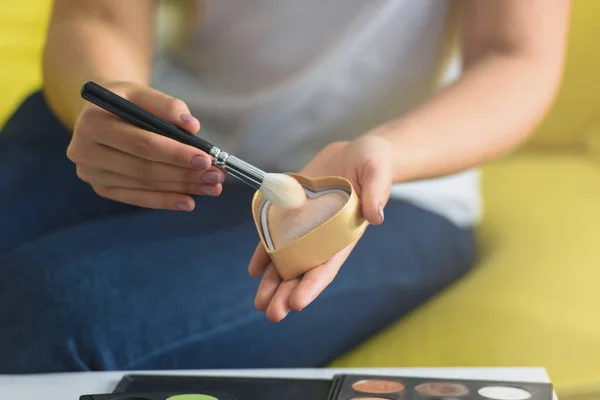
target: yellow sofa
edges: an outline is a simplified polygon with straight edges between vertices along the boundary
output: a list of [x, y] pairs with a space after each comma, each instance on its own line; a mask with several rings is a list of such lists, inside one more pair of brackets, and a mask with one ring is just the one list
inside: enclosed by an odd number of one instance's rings
[[[600, 236], [600, 73], [600, 0], [576, 0], [574, 6], [564, 82], [557, 102], [530, 142], [518, 152], [485, 167], [483, 177], [485, 209], [483, 222], [479, 228], [480, 262], [472, 273], [407, 317], [335, 362], [335, 366], [543, 366], [547, 368], [561, 399], [600, 399], [600, 251], [597, 246]], [[39, 59], [50, 6], [50, 0], [31, 0], [27, 2], [0, 1], [0, 126], [27, 93], [40, 86]]]

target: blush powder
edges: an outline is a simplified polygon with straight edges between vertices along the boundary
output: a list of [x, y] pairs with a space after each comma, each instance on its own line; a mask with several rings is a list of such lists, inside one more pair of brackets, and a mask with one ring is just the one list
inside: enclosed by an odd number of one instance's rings
[[372, 379], [368, 379], [355, 382], [352, 386], [353, 389], [358, 392], [380, 394], [384, 394], [395, 393], [403, 391], [405, 387], [401, 382], [388, 380]]

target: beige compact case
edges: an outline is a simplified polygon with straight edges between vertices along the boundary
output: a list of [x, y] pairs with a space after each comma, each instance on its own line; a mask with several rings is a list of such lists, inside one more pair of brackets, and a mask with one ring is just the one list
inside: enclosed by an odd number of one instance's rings
[[283, 280], [289, 280], [307, 272], [326, 261], [359, 238], [369, 223], [361, 216], [359, 200], [350, 181], [341, 177], [329, 177], [311, 178], [301, 175], [289, 173], [304, 187], [308, 199], [303, 207], [294, 210], [280, 209], [265, 199], [259, 191], [254, 194], [252, 205], [252, 213], [260, 239], [274, 266]]

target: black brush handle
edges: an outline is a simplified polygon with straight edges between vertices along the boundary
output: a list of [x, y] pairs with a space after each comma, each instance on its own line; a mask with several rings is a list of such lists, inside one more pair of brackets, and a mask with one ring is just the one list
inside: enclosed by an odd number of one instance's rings
[[84, 84], [81, 90], [81, 96], [86, 100], [122, 118], [132, 124], [140, 128], [153, 132], [199, 149], [209, 154], [211, 149], [215, 146], [203, 139], [191, 134], [172, 123], [163, 119], [156, 115], [129, 101], [109, 90], [91, 81]]

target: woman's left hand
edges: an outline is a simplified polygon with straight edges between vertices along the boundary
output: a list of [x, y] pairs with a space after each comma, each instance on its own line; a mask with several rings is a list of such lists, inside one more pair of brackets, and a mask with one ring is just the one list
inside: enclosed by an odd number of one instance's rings
[[[310, 177], [331, 176], [342, 176], [349, 180], [353, 185], [361, 203], [362, 214], [370, 224], [381, 224], [384, 219], [383, 209], [388, 200], [392, 179], [392, 150], [388, 140], [375, 136], [363, 136], [351, 142], [335, 142], [324, 148], [300, 173]], [[252, 277], [258, 277], [264, 272], [255, 300], [255, 305], [258, 310], [266, 313], [269, 320], [276, 322], [283, 320], [291, 310], [300, 311], [312, 302], [332, 281], [356, 244], [354, 242], [327, 261], [298, 278], [283, 282], [270, 260], [262, 244], [259, 244], [249, 264], [249, 272]]]

